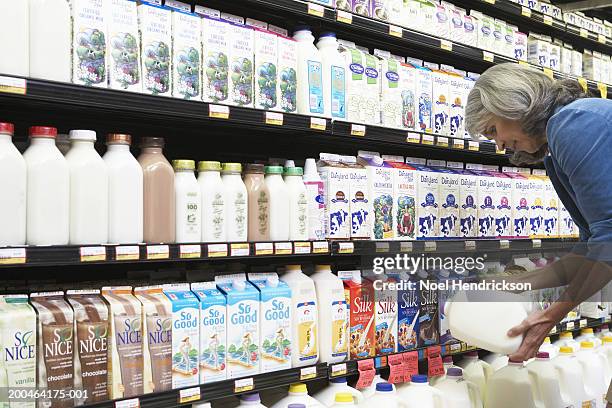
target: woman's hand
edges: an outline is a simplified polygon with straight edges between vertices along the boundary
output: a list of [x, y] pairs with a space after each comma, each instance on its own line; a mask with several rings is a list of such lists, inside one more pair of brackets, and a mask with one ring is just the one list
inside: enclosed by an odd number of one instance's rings
[[524, 337], [521, 345], [515, 353], [509, 356], [510, 360], [521, 361], [525, 361], [535, 356], [544, 340], [549, 334], [551, 329], [559, 322], [548, 313], [547, 310], [540, 310], [531, 314], [519, 325], [509, 330], [508, 337], [515, 337], [523, 334]]

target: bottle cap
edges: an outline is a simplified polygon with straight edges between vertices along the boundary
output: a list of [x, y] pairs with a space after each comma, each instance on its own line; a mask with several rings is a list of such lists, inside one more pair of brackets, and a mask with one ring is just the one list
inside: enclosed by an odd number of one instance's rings
[[347, 379], [344, 377], [338, 377], [336, 378], [332, 378], [330, 381], [330, 383], [337, 384], [345, 384], [347, 383]]
[[118, 133], [114, 134], [108, 134], [106, 139], [106, 143], [107, 145], [114, 144], [131, 145], [131, 141], [132, 141], [131, 135], [127, 134], [121, 134]]
[[70, 140], [92, 141], [96, 142], [96, 132], [91, 130], [72, 130], [69, 132]]
[[242, 165], [239, 163], [223, 163], [222, 166], [222, 171], [225, 173], [241, 173], [242, 171]]
[[585, 349], [589, 349], [594, 347], [594, 343], [590, 341], [582, 341], [580, 344], [581, 348]]
[[304, 170], [304, 174], [308, 174], [309, 175], [317, 173], [316, 160], [313, 158], [307, 158], [305, 162]]
[[551, 342], [550, 337], [545, 337], [544, 341], [543, 342], [543, 343], [550, 344]]
[[241, 396], [241, 401], [252, 402], [260, 402], [260, 397], [258, 393], [253, 393], [249, 394], [246, 394]]
[[265, 166], [262, 164], [249, 163], [251, 164], [246, 164], [245, 174], [246, 173], [264, 174], [264, 172]]
[[143, 148], [162, 148], [166, 145], [165, 144], [164, 138], [158, 137], [143, 137], [141, 140], [140, 147]]
[[302, 176], [303, 174], [303, 169], [300, 167], [286, 167], [284, 171], [284, 175], [287, 176]]
[[563, 332], [560, 334], [560, 338], [563, 339], [573, 339], [573, 336], [571, 332]]
[[285, 269], [287, 270], [285, 271], [297, 271], [301, 272], [301, 265], [297, 264], [293, 264], [291, 265], [287, 265]]
[[536, 354], [536, 358], [539, 359], [549, 359], [550, 357], [549, 353], [547, 352], [539, 352]]
[[568, 346], [562, 346], [559, 351], [563, 354], [572, 354], [573, 352], [573, 348]]
[[584, 335], [593, 334], [593, 329], [591, 328], [584, 328], [582, 329], [581, 330], [581, 335]]
[[453, 367], [454, 368], [449, 368], [446, 373], [447, 377], [462, 377], [463, 375], [462, 369]]
[[452, 356], [444, 356], [443, 359], [443, 363], [448, 364], [448, 363], [453, 364], [454, 362]]
[[198, 171], [202, 172], [205, 171], [221, 171], [221, 163], [217, 161], [200, 161], [198, 164]]
[[281, 166], [265, 166], [265, 174], [281, 174], [282, 176], [283, 171], [283, 167]]
[[188, 171], [194, 171], [195, 169], [195, 161], [191, 160], [173, 160], [172, 163], [174, 170], [177, 171], [183, 170]]
[[376, 391], [383, 392], [392, 392], [393, 390], [393, 385], [387, 382], [381, 382], [376, 384]]
[[322, 264], [320, 265], [315, 265], [315, 272], [326, 271], [331, 270], [331, 265], [327, 264]]
[[416, 374], [411, 376], [411, 382], [414, 383], [427, 383], [428, 381], [428, 379], [426, 375]]
[[343, 403], [347, 403], [354, 402], [353, 397], [351, 394], [344, 392], [340, 393], [337, 393], [335, 396], [335, 402]]
[[307, 25], [296, 25], [294, 29], [294, 33], [296, 33], [300, 31], [311, 31], [311, 27]]
[[324, 32], [320, 34], [320, 38], [327, 37], [329, 37], [336, 38], [336, 34], [333, 32]]
[[295, 383], [290, 385], [289, 390], [290, 393], [307, 393], [307, 387], [305, 384], [301, 383]]
[[0, 122], [0, 134], [7, 134], [11, 136], [15, 135], [14, 134], [14, 125], [11, 123], [4, 122]]
[[285, 159], [284, 167], [295, 167], [295, 163], [294, 160], [287, 159], [286, 161]]
[[466, 358], [478, 358], [478, 352], [476, 351], [470, 351], [463, 356]]
[[39, 126], [34, 126], [29, 128], [29, 136], [32, 138], [56, 138], [57, 134], [57, 129], [53, 127]]
[[605, 343], [612, 343], [612, 337], [610, 337], [606, 336], [602, 338], [602, 342]]

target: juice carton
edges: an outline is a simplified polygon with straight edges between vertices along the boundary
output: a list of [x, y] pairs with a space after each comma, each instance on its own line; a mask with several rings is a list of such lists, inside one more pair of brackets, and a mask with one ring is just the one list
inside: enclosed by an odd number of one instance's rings
[[247, 280], [245, 274], [235, 274], [214, 277], [219, 290], [225, 295], [227, 302], [227, 314], [228, 318], [227, 333], [227, 375], [229, 379], [254, 375], [260, 373], [260, 353], [259, 349], [260, 339], [260, 299], [258, 290]]
[[202, 82], [202, 100], [206, 102], [221, 103], [228, 103], [229, 79], [229, 55], [230, 23], [217, 19], [206, 16], [202, 18], [201, 30], [203, 49], [202, 53], [203, 57]]
[[545, 207], [544, 220], [544, 233], [546, 237], [559, 237], [559, 199], [553, 185], [547, 176], [544, 181], [544, 195], [545, 199], [544, 203]]
[[172, 389], [172, 359], [173, 355], [172, 348], [173, 335], [172, 317], [172, 303], [164, 294], [161, 286], [150, 286], [134, 288], [134, 294], [142, 304], [142, 314], [143, 340], [142, 349], [145, 363], [144, 365], [143, 380], [145, 393], [166, 391]]
[[544, 225], [543, 225], [545, 213], [544, 204], [545, 200], [544, 191], [544, 181], [541, 177], [532, 175], [528, 176], [529, 184], [530, 198], [528, 202], [530, 211], [529, 214], [529, 236], [532, 238], [539, 238], [544, 237]]
[[172, 74], [171, 70], [172, 58], [171, 48], [172, 44], [172, 35], [171, 10], [168, 8], [144, 2], [138, 5], [138, 11], [139, 27], [141, 38], [142, 65], [141, 69], [142, 75], [142, 92], [155, 95], [170, 95], [172, 87]]
[[143, 360], [142, 311], [142, 306], [136, 297], [132, 295], [132, 288], [128, 286], [121, 287], [102, 287], [102, 296], [109, 305], [110, 321], [110, 327], [108, 349], [108, 376], [109, 398], [113, 399], [134, 397], [144, 393], [143, 380], [144, 364]]
[[392, 167], [393, 179], [393, 196], [395, 211], [393, 215], [395, 226], [395, 239], [400, 240], [414, 240], [416, 237], [416, 225], [417, 173], [415, 168], [406, 164], [398, 162], [391, 161], [387, 164]]
[[345, 289], [345, 296], [349, 305], [349, 358], [354, 359], [371, 357], [375, 356], [375, 328], [374, 321], [375, 317], [374, 312], [374, 290], [371, 282], [362, 279], [360, 271], [355, 270], [353, 271], [339, 271], [338, 275], [343, 281]]
[[73, 364], [74, 352], [74, 313], [71, 307], [64, 299], [64, 292], [57, 292], [34, 293], [30, 295], [30, 302], [36, 311], [37, 317], [38, 362], [37, 369], [37, 387], [50, 391], [65, 392], [66, 396], [51, 400], [45, 398], [36, 400], [39, 406], [64, 406], [69, 407], [73, 406], [74, 401], [69, 395], [68, 391], [74, 389], [74, 368]]
[[439, 236], [443, 238], [455, 238], [461, 236], [459, 227], [460, 209], [459, 211], [461, 189], [460, 184], [460, 175], [456, 172], [452, 170], [438, 167], [433, 169], [440, 173], [440, 185], [439, 189], [440, 193], [439, 222]]
[[200, 356], [199, 360], [200, 374], [200, 384], [224, 380], [227, 378], [227, 362], [226, 358], [227, 354], [227, 305], [225, 296], [218, 290], [214, 282], [191, 283], [191, 291], [196, 294], [200, 302]]
[[254, 28], [255, 48], [255, 69], [256, 77], [254, 81], [255, 85], [255, 108], [268, 110], [272, 110], [276, 108], [278, 103], [277, 85], [278, 77], [278, 36], [272, 32], [258, 28]]
[[72, 81], [76, 84], [107, 88], [107, 58], [106, 49], [108, 40], [106, 14], [104, 2], [97, 0], [73, 0], [71, 4], [73, 25], [72, 54], [73, 58], [72, 73]]
[[496, 237], [507, 238], [513, 237], [512, 226], [512, 189], [513, 184], [511, 178], [502, 173], [496, 172], [491, 172], [495, 179], [495, 193], [493, 198], [495, 209], [494, 215], [495, 233]]
[[348, 173], [349, 187], [349, 209], [351, 220], [351, 238], [358, 239], [370, 239], [372, 231], [372, 219], [373, 215], [371, 207], [372, 199], [371, 191], [368, 184], [369, 179], [367, 170], [361, 165], [357, 163], [357, 159], [353, 156], [341, 156], [340, 159], [345, 168], [345, 172]]
[[[179, 98], [188, 100], [192, 99], [201, 100], [201, 73], [202, 57], [201, 18], [196, 14], [190, 12], [191, 6], [178, 3], [181, 9], [172, 9], [172, 53], [173, 57], [172, 72], [172, 96]], [[166, 1], [166, 6], [170, 3]]]
[[467, 100], [465, 99], [464, 80], [462, 76], [455, 74], [448, 74], [449, 78], [449, 88], [448, 92], [449, 102], [449, 137], [462, 138], [465, 132], [465, 125], [464, 121], [465, 117], [465, 104]]
[[73, 363], [74, 367], [75, 389], [87, 391], [87, 398], [77, 399], [77, 405], [104, 401], [108, 400], [108, 389], [107, 384], [109, 317], [108, 309], [98, 290], [68, 290], [65, 296], [74, 311], [74, 326], [75, 340], [74, 359]]
[[367, 49], [360, 50], [364, 53], [365, 67], [365, 87], [364, 91], [365, 99], [365, 115], [364, 119], [365, 123], [372, 125], [379, 125], [381, 121], [380, 86], [381, 80], [378, 63], [378, 59], [373, 55], [369, 54]]
[[[386, 290], [374, 290], [374, 312], [375, 318], [374, 322], [375, 328], [375, 356], [393, 353], [397, 351], [397, 342], [396, 338], [398, 331], [398, 291], [388, 289]], [[396, 282], [395, 278], [384, 275], [374, 275], [369, 277], [369, 281], [373, 283], [374, 281], [379, 280], [385, 282]]]
[[291, 368], [292, 357], [291, 353], [293, 348], [292, 339], [292, 290], [285, 282], [279, 280], [277, 273], [255, 273], [248, 276], [250, 282], [260, 291], [260, 312], [261, 368], [262, 372], [278, 371]]
[[110, 88], [138, 92], [142, 91], [141, 74], [140, 38], [138, 28], [138, 21], [137, 2], [132, 0], [110, 0], [107, 21], [108, 27], [107, 31], [108, 37], [106, 52], [108, 56], [108, 72]]
[[459, 203], [459, 231], [460, 237], [469, 238], [478, 237], [477, 218], [477, 205], [478, 182], [477, 177], [468, 171], [459, 170], [459, 184], [460, 188]]
[[[428, 288], [424, 285], [419, 287], [419, 298], [420, 302], [419, 315], [419, 323], [418, 346], [421, 347], [425, 347], [439, 343], [439, 319], [438, 296], [438, 291], [432, 288]], [[429, 279], [422, 276], [421, 281], [426, 281]], [[421, 276], [427, 275], [422, 270]]]
[[[28, 302], [28, 295], [0, 295], [0, 344], [2, 358], [0, 362], [0, 372], [3, 378], [3, 387], [26, 389], [36, 387], [37, 379], [37, 319], [35, 310]], [[14, 402], [10, 403], [6, 402], [0, 403], [0, 407], [5, 408], [13, 407], [20, 408], [34, 408], [37, 403], [33, 402]]]
[[367, 176], [368, 196], [370, 197], [369, 212], [372, 216], [371, 231], [371, 237], [374, 239], [393, 239], [395, 235], [393, 204], [393, 171], [391, 167], [385, 163], [377, 153], [359, 151], [358, 162], [365, 167]]
[[292, 113], [296, 112], [297, 108], [297, 42], [293, 39], [286, 36], [278, 35], [277, 43], [278, 45], [278, 62], [277, 95], [278, 101], [276, 109], [283, 112]]
[[229, 30], [230, 37], [229, 44], [229, 92], [228, 103], [232, 105], [250, 107], [254, 107], [254, 92], [253, 88], [254, 68], [254, 30], [250, 27], [239, 24], [232, 23]]
[[439, 209], [441, 201], [440, 188], [440, 174], [425, 166], [413, 164], [417, 172], [417, 194], [416, 205], [417, 233], [417, 239], [431, 239], [439, 236]]
[[401, 109], [401, 124], [404, 129], [415, 130], [416, 126], [417, 109], [416, 104], [416, 89], [415, 89], [417, 69], [413, 65], [401, 63], [400, 66], [400, 89], [402, 102]]
[[349, 201], [348, 199], [350, 186], [349, 175], [345, 172], [340, 160], [340, 156], [332, 154], [320, 153], [320, 159], [317, 164], [318, 171], [324, 184], [325, 190], [325, 223], [326, 237], [329, 239], [346, 239], [350, 238], [350, 226], [348, 217], [350, 212]]
[[172, 304], [172, 388], [179, 388], [191, 386], [199, 384], [199, 315], [200, 303], [194, 293], [190, 291], [188, 284], [170, 284], [163, 286], [163, 292], [170, 300]]
[[351, 122], [360, 123], [365, 122], [365, 106], [366, 102], [365, 89], [366, 85], [365, 64], [365, 59], [363, 53], [357, 49], [354, 43], [343, 40], [339, 40], [339, 51], [345, 60], [347, 76], [346, 86], [347, 104], [347, 121]]
[[401, 128], [401, 110], [402, 106], [400, 82], [401, 69], [400, 71], [401, 62], [398, 57], [394, 57], [387, 51], [375, 49], [374, 54], [379, 60], [379, 70], [381, 79], [380, 84], [381, 111], [382, 113], [381, 118], [383, 126], [393, 128]]
[[404, 6], [401, 10], [400, 19], [405, 27], [415, 30], [422, 30], [419, 25], [420, 23], [420, 3], [416, 0], [404, 0]]
[[415, 94], [418, 99], [418, 106], [417, 129], [424, 132], [432, 132], [432, 91], [433, 81], [432, 72], [430, 69], [423, 67], [419, 67], [417, 71], [416, 86]]

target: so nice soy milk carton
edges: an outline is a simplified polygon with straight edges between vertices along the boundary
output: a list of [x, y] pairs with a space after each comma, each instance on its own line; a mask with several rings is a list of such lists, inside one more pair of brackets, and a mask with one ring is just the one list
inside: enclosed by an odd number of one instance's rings
[[353, 270], [351, 271], [339, 271], [338, 276], [343, 280], [345, 291], [345, 295], [349, 308], [349, 359], [355, 359], [371, 357], [375, 356], [375, 337], [374, 290], [371, 282], [362, 278], [360, 270]]
[[169, 285], [164, 285], [163, 290], [165, 294], [172, 303], [172, 388], [179, 388], [191, 386], [199, 384], [199, 311], [200, 305], [198, 299], [193, 292], [190, 291], [188, 284], [171, 284]]
[[372, 228], [371, 238], [376, 240], [387, 239], [393, 239], [394, 235], [394, 230], [393, 169], [385, 163], [378, 153], [374, 152], [359, 151], [358, 161], [365, 167], [367, 176], [368, 195], [370, 198], [369, 212], [372, 216], [371, 230]]
[[260, 298], [258, 290], [247, 280], [244, 273], [216, 276], [215, 281], [218, 288], [226, 297], [228, 322], [227, 327], [227, 375], [228, 379], [255, 375], [260, 372]]
[[226, 362], [227, 348], [227, 304], [225, 296], [218, 290], [214, 282], [191, 283], [191, 290], [198, 298], [200, 302], [200, 344], [199, 348], [200, 352], [199, 364], [200, 370], [200, 384], [223, 380], [227, 378]]

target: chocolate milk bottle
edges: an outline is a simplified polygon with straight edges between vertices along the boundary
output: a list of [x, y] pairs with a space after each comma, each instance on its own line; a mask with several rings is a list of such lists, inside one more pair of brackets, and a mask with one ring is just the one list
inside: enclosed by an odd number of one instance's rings
[[30, 295], [30, 301], [38, 316], [38, 379], [37, 388], [52, 391], [64, 391], [66, 395], [64, 398], [38, 399], [37, 406], [48, 408], [70, 408], [74, 406], [74, 399], [68, 398], [69, 392], [74, 388], [73, 369], [74, 312], [70, 306], [64, 299], [64, 292], [34, 293]]
[[74, 311], [74, 329], [76, 334], [74, 354], [74, 389], [86, 391], [86, 398], [78, 399], [77, 405], [93, 403], [108, 400], [107, 377], [107, 363], [109, 323], [108, 318], [108, 309], [100, 294], [100, 290], [69, 290], [66, 294], [67, 299]]
[[248, 200], [248, 241], [253, 242], [270, 241], [269, 220], [269, 191], [264, 181], [264, 165], [258, 164], [247, 164], [244, 177], [244, 182], [247, 190]]
[[138, 160], [143, 169], [144, 185], [144, 241], [148, 243], [171, 243], [175, 241], [175, 206], [174, 173], [172, 166], [163, 155], [164, 139], [157, 137], [144, 137], [141, 143], [142, 151]]

